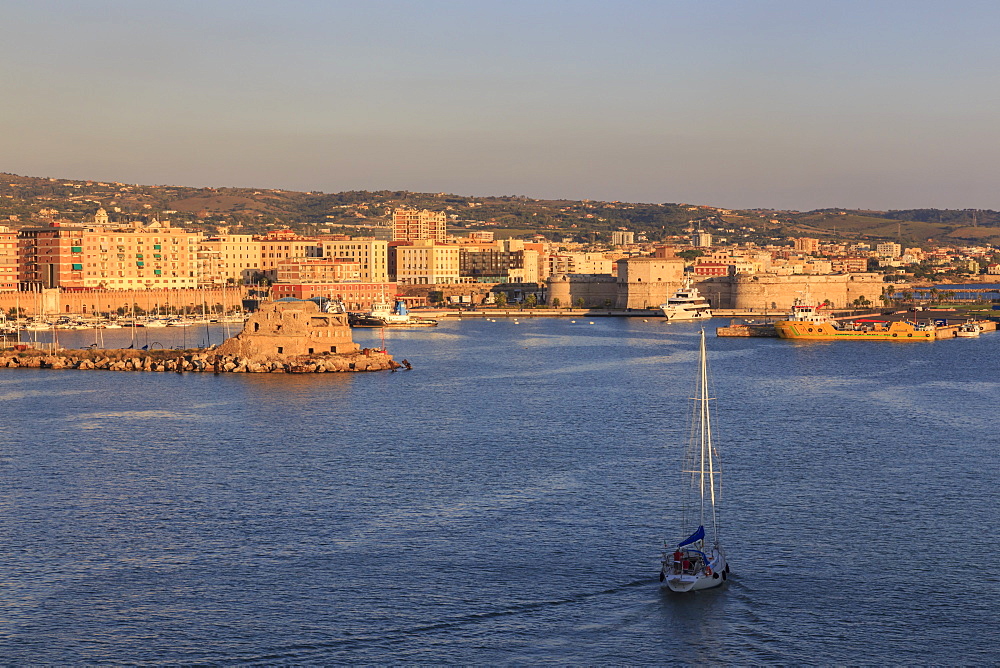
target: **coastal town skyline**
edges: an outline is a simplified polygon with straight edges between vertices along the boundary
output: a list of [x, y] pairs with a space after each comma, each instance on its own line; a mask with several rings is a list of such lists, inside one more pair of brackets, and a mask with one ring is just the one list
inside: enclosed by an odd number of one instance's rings
[[999, 208], [987, 177], [997, 165], [991, 147], [998, 101], [990, 84], [1000, 51], [991, 36], [1000, 8], [969, 1], [945, 7], [923, 2], [839, 3], [742, 2], [701, 3], [408, 3], [302, 2], [289, 6], [220, 2], [138, 6], [119, 2], [37, 3], [7, 8], [9, 56], [2, 65], [10, 103], [1, 113], [11, 131], [0, 140], [5, 172], [127, 182], [255, 186], [332, 192], [381, 189], [637, 202], [691, 202], [729, 208], [819, 209]]

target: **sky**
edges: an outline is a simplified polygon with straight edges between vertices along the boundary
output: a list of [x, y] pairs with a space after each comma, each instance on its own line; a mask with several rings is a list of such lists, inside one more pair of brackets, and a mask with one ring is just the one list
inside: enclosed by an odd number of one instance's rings
[[732, 208], [818, 209], [1000, 208], [1000, 4], [994, 0], [701, 0], [617, 1], [575, 0], [168, 0], [34, 0], [6, 4], [0, 15], [0, 171], [22, 175], [166, 185], [258, 187], [324, 191], [387, 190], [641, 202], [680, 202]]

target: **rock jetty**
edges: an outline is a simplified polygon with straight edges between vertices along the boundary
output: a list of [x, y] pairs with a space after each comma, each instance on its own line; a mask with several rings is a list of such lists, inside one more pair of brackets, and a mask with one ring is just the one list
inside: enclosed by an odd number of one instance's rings
[[376, 349], [363, 349], [356, 353], [342, 354], [326, 353], [310, 356], [299, 356], [292, 358], [251, 358], [220, 354], [203, 350], [160, 350], [144, 351], [113, 349], [65, 350], [54, 353], [35, 349], [9, 350], [0, 351], [0, 368], [31, 368], [163, 372], [256, 373], [331, 373], [393, 370], [410, 367], [409, 363], [398, 364], [387, 352]]
[[361, 348], [353, 342], [346, 314], [322, 313], [313, 301], [292, 299], [263, 304], [247, 321], [241, 333], [228, 339], [216, 348], [188, 350], [155, 350], [145, 351], [130, 349], [99, 350], [95, 349], [49, 352], [27, 348], [23, 344], [0, 352], [0, 368], [32, 368], [164, 372], [261, 373], [327, 373], [395, 370], [401, 368], [409, 370], [412, 366], [405, 360], [398, 364], [385, 350]]

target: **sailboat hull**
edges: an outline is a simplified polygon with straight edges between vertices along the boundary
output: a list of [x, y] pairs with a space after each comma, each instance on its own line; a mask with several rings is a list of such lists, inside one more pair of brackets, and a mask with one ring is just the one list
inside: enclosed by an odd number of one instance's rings
[[725, 556], [721, 552], [716, 550], [713, 554], [708, 569], [700, 568], [695, 573], [683, 572], [670, 560], [665, 557], [662, 562], [663, 584], [672, 591], [679, 592], [695, 591], [719, 587], [727, 582], [729, 569]]

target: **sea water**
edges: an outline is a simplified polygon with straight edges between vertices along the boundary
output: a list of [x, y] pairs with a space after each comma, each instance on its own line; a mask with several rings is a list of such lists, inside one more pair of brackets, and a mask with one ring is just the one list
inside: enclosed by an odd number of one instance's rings
[[[444, 320], [436, 329], [385, 331], [384, 345], [413, 371], [307, 375], [196, 374], [0, 369], [0, 656], [4, 663], [205, 663], [209, 664], [432, 663], [698, 664], [799, 663], [991, 664], [1000, 661], [993, 639], [1000, 614], [1000, 543], [995, 495], [1000, 471], [996, 431], [998, 334], [935, 342], [804, 342], [711, 336], [722, 321], [707, 322], [717, 444], [724, 463], [720, 532], [733, 572], [726, 587], [692, 594], [672, 594], [658, 584], [660, 549], [694, 530], [678, 522], [678, 471], [687, 437], [699, 325], [638, 318], [560, 319]], [[94, 332], [65, 332], [62, 345], [90, 346]], [[354, 331], [362, 346], [382, 346], [381, 331]]]

